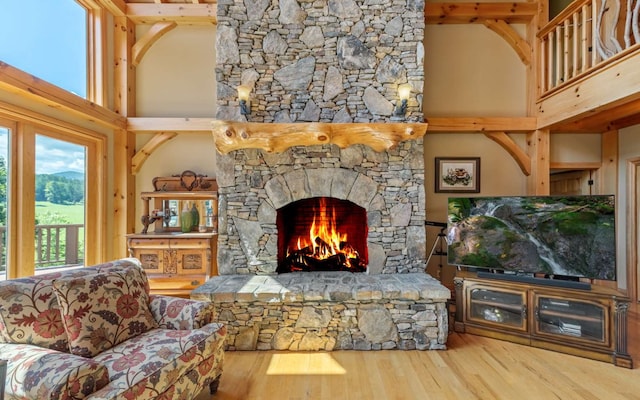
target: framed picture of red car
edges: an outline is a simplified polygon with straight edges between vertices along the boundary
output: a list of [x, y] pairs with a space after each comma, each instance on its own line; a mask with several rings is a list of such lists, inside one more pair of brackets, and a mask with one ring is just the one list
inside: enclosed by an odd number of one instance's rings
[[480, 157], [435, 157], [435, 193], [480, 193]]

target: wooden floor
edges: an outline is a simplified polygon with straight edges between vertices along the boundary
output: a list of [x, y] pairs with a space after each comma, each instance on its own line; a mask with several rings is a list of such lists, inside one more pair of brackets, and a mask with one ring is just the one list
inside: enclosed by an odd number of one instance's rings
[[196, 400], [276, 399], [280, 400], [309, 399], [382, 399], [386, 400], [439, 399], [506, 399], [510, 400], [583, 399], [595, 400], [640, 399], [640, 322], [638, 305], [632, 305], [629, 317], [630, 350], [635, 366], [632, 370], [606, 363], [467, 334], [450, 333], [447, 351], [397, 351], [273, 352], [226, 352], [222, 378], [218, 393], [212, 396], [201, 392]]

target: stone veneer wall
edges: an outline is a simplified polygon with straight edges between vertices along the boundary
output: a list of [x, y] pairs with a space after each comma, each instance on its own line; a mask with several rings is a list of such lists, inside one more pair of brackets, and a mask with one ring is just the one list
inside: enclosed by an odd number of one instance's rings
[[412, 94], [409, 100], [406, 120], [424, 122], [421, 104], [424, 76], [424, 0], [218, 0], [217, 5], [216, 73], [218, 110], [217, 119], [242, 121], [246, 117], [239, 114], [236, 87], [242, 84], [251, 87], [251, 113], [247, 118], [253, 122], [377, 122], [398, 119], [392, 116], [397, 99], [398, 84], [409, 83], [412, 87]]
[[218, 267], [219, 275], [238, 274], [270, 274], [276, 272], [278, 234], [276, 224], [276, 213], [279, 208], [293, 201], [311, 197], [328, 196], [351, 201], [367, 210], [369, 263], [368, 270], [369, 274], [390, 273], [425, 272], [426, 248], [423, 143], [421, 139], [402, 142], [395, 148], [385, 152], [376, 152], [364, 145], [356, 145], [341, 149], [334, 145], [293, 147], [282, 153], [273, 154], [253, 149], [238, 150], [218, 157], [219, 212]]

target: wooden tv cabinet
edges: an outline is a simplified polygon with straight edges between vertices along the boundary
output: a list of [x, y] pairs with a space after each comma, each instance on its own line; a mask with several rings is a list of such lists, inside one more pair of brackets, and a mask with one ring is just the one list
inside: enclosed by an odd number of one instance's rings
[[590, 290], [549, 286], [541, 284], [478, 278], [474, 273], [459, 271], [454, 279], [456, 299], [456, 314], [454, 328], [456, 332], [475, 334], [612, 363], [620, 367], [633, 368], [633, 362], [627, 350], [627, 312], [630, 299], [614, 289], [593, 285]]

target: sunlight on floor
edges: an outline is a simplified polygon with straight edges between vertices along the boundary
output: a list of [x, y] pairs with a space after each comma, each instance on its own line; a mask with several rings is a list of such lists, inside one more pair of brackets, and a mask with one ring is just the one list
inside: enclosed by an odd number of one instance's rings
[[346, 370], [328, 353], [299, 353], [295, 354], [273, 354], [267, 370], [267, 375], [342, 375], [346, 374]]

